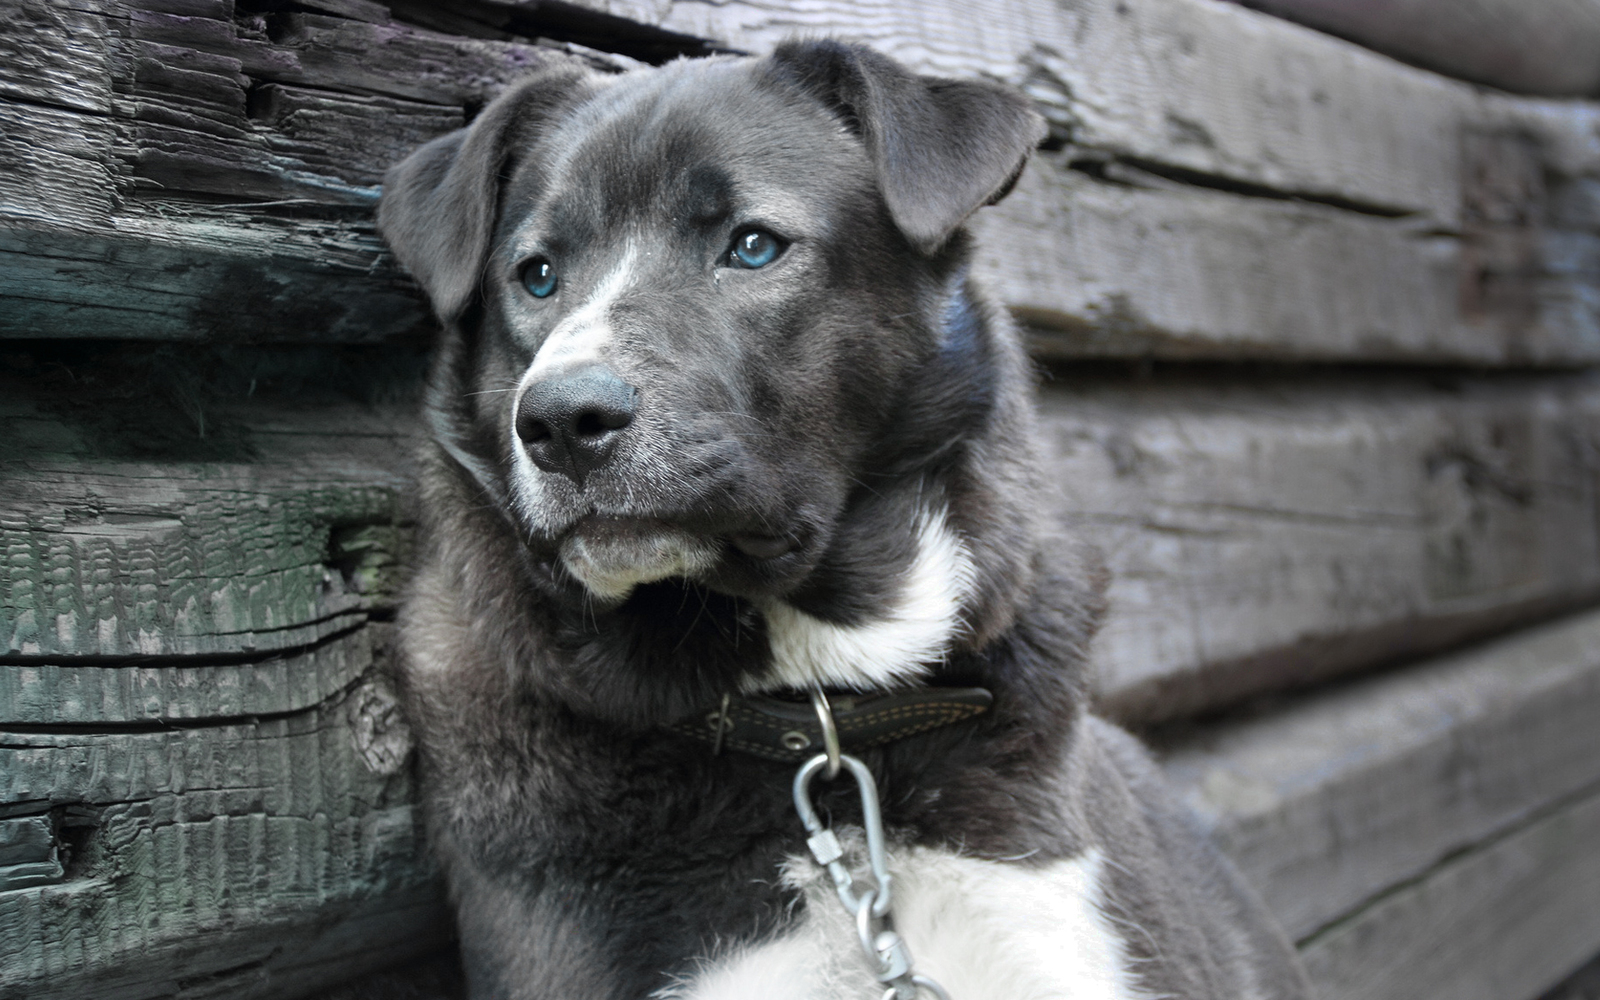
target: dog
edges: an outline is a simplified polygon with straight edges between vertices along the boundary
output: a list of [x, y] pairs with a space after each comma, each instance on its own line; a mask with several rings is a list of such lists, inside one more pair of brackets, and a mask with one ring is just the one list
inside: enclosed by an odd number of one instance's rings
[[865, 47], [821, 40], [788, 42], [764, 58], [721, 56], [610, 75], [547, 67], [492, 101], [468, 127], [423, 146], [389, 172], [378, 218], [385, 239], [428, 296], [444, 330], [426, 390], [430, 440], [421, 461], [422, 559], [402, 614], [405, 705], [418, 738], [429, 835], [454, 898], [464, 967], [472, 997], [689, 1000], [953, 997], [957, 999], [1305, 998], [1309, 989], [1290, 945], [1230, 867], [1194, 830], [1133, 738], [1087, 713], [1085, 652], [1101, 611], [1102, 572], [1042, 518], [1030, 367], [1015, 329], [973, 281], [967, 218], [1007, 194], [1045, 130], [1021, 96], [997, 84], [922, 77]]

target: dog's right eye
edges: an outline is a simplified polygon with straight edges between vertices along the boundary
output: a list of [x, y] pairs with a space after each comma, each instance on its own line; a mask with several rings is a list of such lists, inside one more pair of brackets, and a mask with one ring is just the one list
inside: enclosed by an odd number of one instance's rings
[[779, 257], [787, 245], [770, 232], [759, 229], [748, 229], [737, 235], [729, 252], [728, 260], [733, 266], [751, 269], [764, 267]]
[[545, 257], [535, 257], [522, 265], [520, 274], [523, 285], [533, 297], [542, 298], [550, 296], [556, 289], [558, 282], [552, 263]]

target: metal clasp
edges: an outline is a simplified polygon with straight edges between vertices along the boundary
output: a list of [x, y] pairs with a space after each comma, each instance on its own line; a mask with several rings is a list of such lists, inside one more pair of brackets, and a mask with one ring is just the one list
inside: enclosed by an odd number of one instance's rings
[[[881, 810], [875, 781], [869, 768], [855, 756], [842, 754], [832, 714], [825, 695], [819, 689], [811, 697], [822, 725], [825, 752], [808, 759], [797, 771], [792, 788], [795, 807], [808, 836], [807, 845], [818, 864], [828, 872], [842, 905], [855, 917], [859, 943], [879, 982], [888, 985], [882, 1000], [916, 1000], [919, 990], [925, 990], [939, 1000], [951, 1000], [942, 987], [930, 978], [914, 974], [911, 954], [903, 938], [894, 930], [892, 916], [892, 890]], [[856, 880], [844, 862], [845, 850], [833, 831], [822, 823], [811, 798], [811, 784], [820, 772], [829, 780], [846, 768], [856, 782], [861, 803], [872, 884], [857, 893]]]

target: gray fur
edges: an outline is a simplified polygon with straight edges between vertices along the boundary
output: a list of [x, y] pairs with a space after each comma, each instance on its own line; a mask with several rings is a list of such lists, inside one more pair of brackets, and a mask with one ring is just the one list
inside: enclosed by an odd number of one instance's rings
[[[718, 755], [664, 727], [762, 678], [771, 661], [763, 607], [778, 601], [846, 629], [888, 614], [916, 552], [915, 519], [930, 502], [944, 505], [975, 571], [954, 644], [926, 668], [933, 683], [983, 684], [996, 695], [989, 715], [863, 754], [878, 776], [894, 837], [1032, 865], [1098, 847], [1114, 870], [1108, 904], [1149, 993], [1190, 999], [1307, 996], [1293, 951], [1224, 861], [1189, 826], [1132, 738], [1086, 714], [1085, 651], [1099, 616], [1104, 574], [1040, 523], [1029, 366], [1013, 328], [970, 281], [964, 219], [1009, 188], [1044, 126], [1020, 96], [997, 86], [918, 77], [862, 47], [792, 42], [767, 59], [682, 62], [612, 78], [561, 71], [533, 78], [493, 103], [470, 129], [427, 145], [390, 172], [379, 220], [385, 235], [430, 295], [445, 328], [429, 386], [430, 443], [422, 476], [424, 560], [404, 612], [407, 702], [420, 736], [431, 835], [452, 884], [474, 997], [637, 999], [691, 972], [713, 953], [783, 933], [800, 902], [776, 872], [804, 843], [788, 802], [789, 767], [739, 755]], [[637, 416], [583, 481], [528, 469], [512, 427], [519, 381], [553, 331], [604, 291], [594, 333], [606, 368], [637, 391]], [[625, 562], [665, 536], [697, 548], [689, 578], [648, 579], [621, 596], [590, 593], [572, 573], [573, 539]], [[751, 271], [730, 265], [728, 241], [754, 224], [789, 241], [776, 263]], [[561, 285], [537, 299], [519, 285], [518, 266], [535, 257], [555, 262]], [[848, 790], [825, 803], [845, 823], [854, 809]]]

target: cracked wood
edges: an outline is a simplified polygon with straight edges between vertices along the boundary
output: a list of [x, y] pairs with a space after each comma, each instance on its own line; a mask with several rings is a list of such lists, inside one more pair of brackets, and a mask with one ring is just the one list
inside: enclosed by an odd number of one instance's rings
[[1414, 656], [1593, 600], [1600, 592], [1600, 388], [1592, 376], [1408, 378], [1176, 377], [1112, 382], [1060, 369], [1041, 397], [1052, 507], [1067, 528], [1097, 542], [1111, 567], [1110, 615], [1090, 654], [1102, 707], [1125, 720], [1181, 717], [1232, 703], [1251, 693], [1301, 684]]

